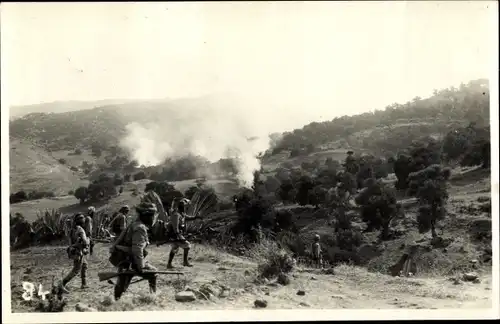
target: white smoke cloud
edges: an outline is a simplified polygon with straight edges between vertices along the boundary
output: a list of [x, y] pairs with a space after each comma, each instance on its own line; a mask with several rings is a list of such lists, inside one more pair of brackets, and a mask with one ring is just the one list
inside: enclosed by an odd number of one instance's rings
[[145, 122], [138, 121], [127, 125], [127, 136], [121, 140], [121, 146], [128, 151], [132, 158], [138, 161], [139, 165], [150, 166], [161, 164], [165, 159], [178, 157], [190, 154], [202, 156], [211, 162], [215, 162], [222, 158], [234, 158], [238, 171], [237, 178], [241, 185], [249, 187], [252, 183], [254, 171], [260, 169], [260, 162], [257, 156], [269, 148], [269, 132], [260, 126], [257, 116], [251, 116], [252, 111], [238, 109], [237, 111], [229, 106], [213, 104], [213, 102], [204, 108], [184, 107], [180, 110], [174, 109], [159, 109], [154, 115], [153, 121]]

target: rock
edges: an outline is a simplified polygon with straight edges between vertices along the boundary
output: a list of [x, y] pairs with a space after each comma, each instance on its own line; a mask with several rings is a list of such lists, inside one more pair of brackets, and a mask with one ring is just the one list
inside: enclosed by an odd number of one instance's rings
[[251, 275], [250, 271], [246, 270], [244, 272], [245, 277], [246, 276], [250, 276]]
[[179, 302], [188, 302], [195, 301], [196, 299], [195, 293], [191, 291], [184, 291], [177, 293], [175, 296], [175, 300]]
[[221, 271], [225, 271], [230, 270], [229, 268], [221, 266], [220, 268], [219, 266], [217, 270]]
[[230, 293], [230, 291], [228, 290], [222, 290], [220, 293], [219, 297], [221, 298], [225, 298], [229, 297]]
[[340, 299], [344, 299], [344, 297], [340, 295], [332, 295], [331, 298]]
[[470, 273], [465, 273], [463, 276], [464, 281], [468, 281], [470, 282], [475, 280], [479, 278], [478, 277], [477, 273], [473, 272], [468, 272]]
[[326, 268], [328, 269], [324, 269], [323, 268], [322, 273], [330, 275], [335, 275], [335, 272], [333, 268]]
[[301, 290], [300, 289], [297, 293], [297, 295], [302, 296], [304, 296], [306, 294], [305, 291]]
[[278, 283], [284, 286], [289, 285], [291, 281], [289, 276], [288, 276], [285, 274], [281, 273], [278, 275], [277, 282]]
[[478, 284], [481, 283], [481, 280], [478, 278], [474, 279], [473, 282], [474, 284]]
[[278, 283], [276, 282], [269, 282], [271, 283], [267, 284], [267, 286], [272, 287], [277, 287], [278, 285]]
[[265, 295], [268, 296], [270, 295], [270, 292], [265, 292]]
[[89, 306], [82, 303], [77, 303], [75, 306], [76, 311], [81, 312], [96, 312], [98, 311], [94, 308], [90, 307]]
[[268, 304], [269, 303], [265, 300], [255, 300], [254, 302], [254, 306], [257, 308], [266, 308]]
[[310, 305], [306, 303], [302, 302], [298, 305], [306, 307], [310, 307]]
[[316, 277], [312, 277], [309, 279], [313, 280], [317, 280], [317, 278]]

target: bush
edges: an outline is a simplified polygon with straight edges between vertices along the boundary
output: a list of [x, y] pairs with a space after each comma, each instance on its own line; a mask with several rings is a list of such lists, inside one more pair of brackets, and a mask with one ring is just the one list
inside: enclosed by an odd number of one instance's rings
[[277, 243], [268, 240], [264, 240], [259, 244], [253, 247], [250, 253], [254, 259], [259, 260], [258, 271], [260, 277], [270, 279], [278, 276], [281, 274], [286, 274], [291, 272], [295, 266], [295, 262], [290, 252], [279, 247]]
[[77, 167], [73, 166], [71, 166], [70, 169], [71, 171], [78, 172], [79, 170]]
[[65, 164], [67, 163], [66, 159], [62, 158], [58, 159], [58, 161], [59, 163], [64, 165]]
[[58, 210], [53, 209], [51, 210], [46, 210], [43, 212], [37, 212], [37, 220], [33, 224], [33, 229], [35, 236], [35, 241], [42, 243], [47, 243], [64, 238], [66, 236], [65, 227], [65, 223], [66, 217]]
[[82, 150], [78, 148], [76, 150], [75, 148], [74, 154], [77, 155], [81, 155], [82, 154]]
[[84, 204], [87, 199], [89, 198], [87, 188], [83, 186], [81, 186], [74, 191], [74, 197], [80, 201], [80, 204]]
[[245, 192], [236, 198], [236, 206], [238, 215], [238, 219], [232, 230], [234, 234], [242, 234], [253, 239], [254, 241], [258, 239], [255, 236], [255, 232], [257, 228], [268, 229], [274, 227], [274, 210], [269, 200], [262, 198], [253, 196], [249, 196], [247, 192]]
[[20, 202], [28, 200], [28, 194], [24, 191], [19, 191], [15, 193], [10, 195], [10, 204], [13, 204], [20, 203]]

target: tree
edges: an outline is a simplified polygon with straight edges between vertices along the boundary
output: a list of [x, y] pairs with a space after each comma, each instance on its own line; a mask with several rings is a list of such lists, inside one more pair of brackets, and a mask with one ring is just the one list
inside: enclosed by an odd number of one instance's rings
[[390, 224], [392, 220], [397, 214], [401, 206], [397, 204], [396, 195], [394, 191], [385, 184], [374, 179], [370, 179], [366, 181], [366, 185], [355, 198], [355, 203], [361, 207], [361, 216], [364, 222], [368, 224], [367, 231], [382, 229], [381, 230], [380, 236], [382, 240], [388, 240], [390, 233]]
[[293, 189], [294, 191], [294, 186], [291, 180], [284, 180], [280, 185], [280, 186], [276, 192], [276, 194], [277, 198], [285, 203], [289, 202], [293, 202], [295, 197], [292, 194]]
[[84, 204], [85, 202], [88, 198], [88, 192], [86, 187], [82, 186], [78, 188], [77, 188], [74, 193], [75, 199], [76, 197], [79, 201], [80, 199], [80, 204]]
[[419, 200], [419, 213], [417, 217], [420, 232], [424, 233], [430, 230], [433, 238], [438, 237], [435, 229], [437, 221], [443, 219], [446, 213], [446, 202], [448, 198], [447, 185], [447, 181], [451, 174], [450, 168], [443, 168], [439, 165], [432, 165], [424, 169], [410, 174], [409, 195], [415, 195]]
[[141, 171], [137, 173], [133, 176], [134, 181], [146, 179], [147, 177], [145, 172], [143, 171]]
[[311, 177], [306, 176], [302, 176], [298, 182], [296, 187], [298, 191], [296, 196], [295, 198], [296, 202], [303, 206], [309, 204], [309, 197], [310, 199], [309, 191], [314, 188], [315, 185]]

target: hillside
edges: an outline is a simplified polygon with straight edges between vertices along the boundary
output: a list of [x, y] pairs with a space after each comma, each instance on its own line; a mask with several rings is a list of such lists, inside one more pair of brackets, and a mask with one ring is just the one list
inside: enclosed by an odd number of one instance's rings
[[[312, 308], [360, 308], [364, 309], [401, 308], [427, 309], [492, 308], [491, 242], [474, 239], [478, 229], [475, 224], [487, 220], [491, 221], [491, 210], [484, 207], [490, 202], [489, 173], [480, 169], [454, 170], [450, 185], [449, 215], [441, 225], [444, 230], [443, 238], [449, 242], [445, 248], [429, 248], [430, 234], [419, 234], [415, 224], [417, 206], [406, 205], [404, 218], [398, 219], [393, 225], [402, 236], [374, 249], [370, 243], [365, 244], [357, 252], [370, 260], [363, 268], [343, 264], [335, 266], [333, 275], [312, 268], [300, 259], [289, 285], [281, 285], [271, 281], [256, 281], [258, 265], [267, 259], [264, 247], [256, 246], [240, 256], [228, 252], [231, 245], [222, 241], [214, 246], [198, 243], [194, 244], [192, 260], [196, 267], [188, 269], [184, 278], [162, 276], [159, 282], [159, 293], [155, 299], [147, 296], [147, 283], [132, 285], [129, 292], [120, 302], [111, 303], [112, 285], [97, 280], [97, 272], [112, 270], [107, 260], [107, 244], [97, 243], [96, 254], [90, 259], [89, 274], [91, 288], [85, 291], [78, 290], [78, 277], [70, 286], [72, 292], [68, 297], [67, 312], [84, 307], [100, 311], [133, 310], [252, 309], [255, 299], [267, 300], [269, 309]], [[28, 280], [49, 287], [53, 279], [60, 280], [61, 268], [69, 270], [70, 266], [61, 246], [34, 247], [11, 253], [12, 289], [12, 303], [14, 312], [34, 311], [35, 304], [21, 301], [22, 289], [19, 282]], [[318, 233], [327, 238], [332, 232], [328, 220], [306, 208], [291, 205], [284, 207], [297, 214], [302, 236]], [[417, 258], [418, 273], [412, 278], [391, 277], [386, 274], [390, 266], [396, 263], [408, 246], [420, 242], [421, 248]], [[125, 203], [132, 205], [139, 202], [138, 197], [131, 195], [133, 189], [143, 190], [147, 180], [128, 184], [125, 192], [102, 207], [115, 209]], [[190, 302], [175, 302], [174, 295], [181, 290], [203, 291], [208, 284], [215, 293], [208, 301], [199, 295], [197, 300]], [[84, 206], [79, 206], [75, 200], [61, 198], [56, 202], [45, 199], [43, 204], [55, 208], [59, 205], [64, 212], [83, 210]], [[149, 251], [151, 262], [162, 269], [166, 266], [165, 254], [167, 247], [152, 246]], [[33, 208], [32, 201], [12, 205], [12, 211], [24, 212], [29, 219]], [[480, 281], [475, 283], [459, 281], [463, 273], [475, 271], [479, 275]], [[365, 233], [364, 242], [375, 240], [376, 233]], [[358, 217], [353, 217], [353, 225], [361, 228], [364, 226]], [[229, 221], [236, 217], [234, 210], [224, 217]], [[305, 291], [305, 296], [296, 295], [299, 290]], [[473, 260], [479, 260], [479, 267], [474, 267]], [[184, 187], [188, 183], [180, 181], [179, 186]], [[216, 213], [208, 218], [219, 218]]]
[[10, 145], [10, 188], [11, 192], [16, 192], [20, 190], [29, 191], [48, 191], [56, 193], [56, 195], [64, 195], [70, 190], [74, 190], [76, 186], [89, 184], [86, 180], [82, 180], [77, 172], [70, 170], [68, 165], [63, 165], [53, 156], [42, 148], [23, 140], [15, 139], [11, 138]]

